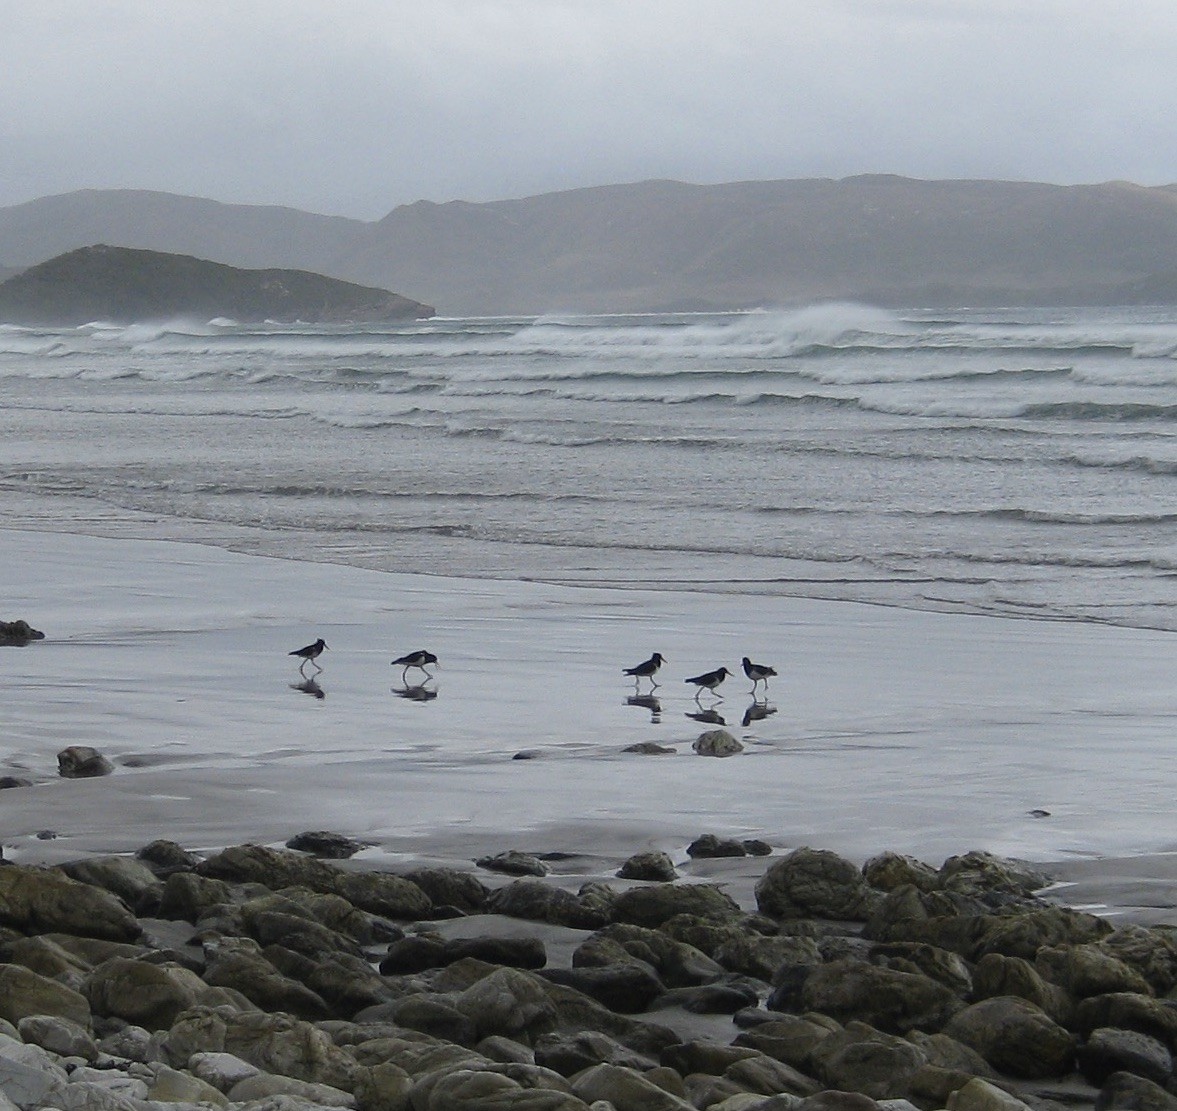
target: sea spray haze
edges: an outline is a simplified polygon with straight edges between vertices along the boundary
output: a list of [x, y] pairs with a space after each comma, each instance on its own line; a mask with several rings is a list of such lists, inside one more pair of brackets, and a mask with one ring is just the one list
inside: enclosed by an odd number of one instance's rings
[[397, 570], [867, 600], [912, 607], [1079, 619], [1177, 630], [1177, 314], [1172, 310], [988, 310], [936, 315], [835, 304], [797, 311], [707, 315], [444, 319], [385, 327], [241, 326], [229, 321], [50, 330], [0, 328], [0, 524], [208, 540], [253, 551]]

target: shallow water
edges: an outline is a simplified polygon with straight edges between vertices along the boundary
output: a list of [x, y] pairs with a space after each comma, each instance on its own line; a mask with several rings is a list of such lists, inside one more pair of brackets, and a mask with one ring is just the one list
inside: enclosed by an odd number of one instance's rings
[[427, 321], [389, 328], [240, 327], [229, 322], [41, 331], [0, 327], [0, 524], [206, 541], [256, 552], [381, 569], [470, 576], [867, 600], [914, 608], [1069, 618], [1177, 630], [1177, 317], [1169, 310], [960, 312], [948, 318], [831, 304], [789, 313]]

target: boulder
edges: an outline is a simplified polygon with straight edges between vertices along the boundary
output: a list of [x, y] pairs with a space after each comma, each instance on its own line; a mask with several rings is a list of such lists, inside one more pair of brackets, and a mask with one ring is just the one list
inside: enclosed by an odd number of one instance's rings
[[875, 1099], [903, 1098], [907, 1096], [911, 1079], [928, 1061], [924, 1052], [910, 1041], [883, 1033], [862, 1022], [851, 1022], [844, 1029], [825, 1038], [814, 1047], [812, 1058], [819, 1078], [827, 1088], [861, 1093]]
[[0, 925], [10, 926], [27, 934], [55, 932], [120, 941], [136, 940], [142, 931], [135, 917], [120, 899], [106, 891], [71, 879], [54, 870], [11, 865], [0, 868]]
[[743, 857], [749, 854], [743, 842], [733, 839], [721, 839], [713, 834], [708, 833], [702, 835], [687, 846], [687, 853], [691, 858], [708, 859], [714, 858]]
[[300, 982], [284, 975], [263, 956], [255, 941], [242, 938], [223, 938], [205, 946], [209, 964], [202, 978], [208, 986], [232, 989], [266, 1012], [280, 1011], [311, 1021], [332, 1017], [332, 1012], [323, 998]]
[[180, 919], [195, 924], [204, 913], [214, 907], [230, 903], [234, 898], [234, 888], [225, 881], [202, 876], [192, 872], [179, 871], [168, 875], [164, 882], [157, 911], [160, 917], [172, 920]]
[[1013, 1095], [980, 1078], [973, 1078], [957, 1089], [949, 1096], [947, 1105], [948, 1111], [1031, 1111], [1030, 1106]]
[[779, 1015], [750, 1029], [742, 1031], [735, 1039], [733, 1045], [755, 1049], [777, 1060], [805, 1072], [813, 1069], [813, 1054], [819, 1043], [836, 1031], [804, 1017]]
[[597, 932], [583, 942], [573, 953], [572, 962], [574, 967], [600, 967], [635, 962], [656, 972], [663, 981], [672, 987], [690, 986], [714, 981], [724, 976], [724, 968], [690, 944], [678, 940], [661, 931], [619, 922]]
[[1035, 965], [1046, 979], [1060, 986], [1074, 998], [1082, 999], [1090, 996], [1126, 992], [1151, 995], [1153, 990], [1143, 975], [1099, 944], [1089, 943], [1069, 946], [1047, 946], [1039, 950], [1035, 958]]
[[1100, 948], [1118, 958], [1141, 974], [1149, 984], [1153, 992], [1159, 996], [1169, 993], [1177, 984], [1177, 940], [1169, 929], [1148, 928], [1135, 924], [1124, 924], [1097, 944]]
[[42, 631], [33, 628], [23, 619], [17, 619], [12, 621], [0, 621], [0, 646], [12, 646], [23, 647], [33, 641], [44, 639], [45, 635]]
[[19, 1027], [19, 1023], [30, 1016], [52, 1016], [69, 1021], [86, 1031], [91, 1030], [91, 1010], [86, 998], [82, 994], [55, 980], [46, 978], [18, 964], [2, 964], [0, 968], [0, 1018]]
[[588, 996], [614, 1012], [622, 1014], [633, 1014], [645, 1011], [666, 991], [665, 986], [652, 969], [639, 961], [603, 966], [584, 966], [567, 969], [559, 968], [545, 970], [542, 974], [545, 980], [572, 988]]
[[738, 754], [744, 751], [744, 745], [728, 731], [721, 729], [705, 732], [696, 739], [692, 746], [695, 753], [703, 756], [720, 757], [726, 757]]
[[117, 896], [142, 916], [156, 912], [164, 885], [149, 867], [137, 859], [119, 856], [102, 856], [85, 858], [58, 865], [59, 870], [74, 880], [104, 889]]
[[288, 849], [304, 852], [321, 859], [348, 859], [364, 848], [363, 843], [341, 834], [328, 831], [307, 831], [290, 838], [285, 844]]
[[105, 757], [91, 746], [70, 746], [57, 753], [59, 777], [72, 779], [100, 777], [112, 774], [115, 766]]
[[859, 869], [849, 861], [830, 851], [799, 848], [772, 864], [756, 885], [755, 894], [760, 911], [775, 918], [818, 918], [865, 921], [881, 897], [866, 884]]
[[654, 1057], [638, 1053], [602, 1032], [581, 1030], [569, 1033], [553, 1033], [541, 1035], [534, 1042], [534, 1056], [536, 1064], [553, 1070], [565, 1077], [571, 1077], [585, 1069], [600, 1063], [606, 1063], [634, 1069], [644, 1072], [658, 1064]]
[[480, 1037], [499, 1035], [529, 1043], [539, 1036], [556, 1030], [558, 1025], [556, 1009], [538, 977], [516, 969], [498, 968], [476, 982], [457, 997], [455, 1004], [459, 1010], [473, 1021]]
[[1057, 984], [1046, 982], [1032, 963], [1022, 958], [989, 953], [975, 966], [973, 974], [973, 1001], [1002, 996], [1015, 996], [1025, 999], [1042, 1010], [1060, 1025], [1070, 1026], [1076, 1006], [1070, 996]]
[[1167, 1047], [1155, 1038], [1140, 1032], [1110, 1028], [1101, 1028], [1093, 1031], [1077, 1051], [1078, 1066], [1085, 1079], [1094, 1086], [1101, 1087], [1117, 1072], [1127, 1072], [1164, 1085], [1173, 1074], [1173, 1056]]
[[957, 1013], [944, 1029], [945, 1033], [974, 1049], [998, 1071], [1017, 1078], [1040, 1079], [1065, 1075], [1073, 1068], [1076, 1044], [1074, 1036], [1049, 1018], [1042, 1010], [1025, 1000], [1014, 997], [996, 997], [973, 1004]]
[[863, 880], [871, 887], [886, 892], [891, 892], [909, 884], [920, 891], [930, 892], [940, 887], [940, 876], [936, 869], [918, 859], [888, 851], [871, 858], [862, 867]]
[[676, 915], [687, 914], [703, 919], [731, 920], [739, 917], [741, 912], [737, 903], [717, 886], [710, 884], [667, 884], [649, 887], [636, 887], [620, 893], [617, 897], [614, 910], [617, 921], [655, 928]]
[[542, 969], [547, 962], [545, 946], [538, 937], [479, 937], [446, 939], [437, 934], [410, 935], [389, 945], [386, 955], [380, 962], [381, 975], [402, 975], [447, 966], [463, 959], [470, 958], [501, 966], [528, 969]]
[[1123, 1072], [1113, 1074], [1102, 1087], [1095, 1102], [1095, 1111], [1177, 1111], [1177, 1095], [1172, 1094], [1163, 1087], [1149, 1080], [1130, 1073]]
[[650, 851], [636, 854], [627, 859], [617, 874], [619, 878], [659, 882], [669, 882], [677, 878], [678, 874], [672, 861], [668, 854], [662, 851]]
[[185, 850], [175, 842], [164, 839], [158, 839], [136, 851], [135, 856], [146, 864], [162, 879], [175, 872], [192, 870], [200, 863], [200, 857]]
[[624, 1067], [602, 1063], [585, 1070], [573, 1078], [572, 1083], [575, 1094], [586, 1103], [605, 1101], [618, 1111], [695, 1111], [694, 1106], [686, 1100], [663, 1089], [646, 1075]]
[[568, 891], [533, 880], [520, 880], [493, 891], [487, 898], [484, 908], [487, 912], [581, 929], [595, 929], [609, 920], [605, 912]]
[[495, 855], [481, 858], [476, 861], [477, 865], [488, 870], [510, 875], [543, 877], [551, 872], [550, 866], [533, 855], [514, 850], [509, 850]]
[[452, 906], [466, 913], [479, 913], [482, 909], [491, 890], [472, 873], [450, 868], [424, 867], [407, 872], [404, 877], [424, 891], [435, 907]]
[[[60, 1057], [77, 1057], [92, 1063], [99, 1057], [99, 1049], [87, 1026], [60, 1015], [41, 1013], [24, 1017], [16, 1023], [20, 1036], [26, 1044], [34, 1044]], [[5, 988], [0, 988], [0, 993], [7, 995]], [[87, 1004], [85, 1012], [89, 1018], [89, 1010]]]
[[199, 1004], [213, 1005], [228, 1002], [231, 997], [214, 990], [192, 971], [174, 964], [157, 964], [116, 956], [100, 964], [85, 981], [85, 993], [90, 1009], [98, 1016], [116, 1018], [152, 1030], [167, 1029], [183, 1011]]
[[1082, 1037], [1089, 1036], [1096, 1028], [1107, 1027], [1138, 1031], [1156, 1037], [1172, 1051], [1177, 1050], [1177, 1010], [1170, 1003], [1135, 993], [1114, 993], [1089, 998], [1080, 1002], [1075, 1012], [1074, 1027]]

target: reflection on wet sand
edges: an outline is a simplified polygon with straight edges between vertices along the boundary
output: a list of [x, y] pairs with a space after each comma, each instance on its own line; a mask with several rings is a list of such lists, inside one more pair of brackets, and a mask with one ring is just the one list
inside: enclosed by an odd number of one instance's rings
[[687, 712], [685, 716], [691, 719], [704, 724], [718, 725], [722, 726], [726, 725], [726, 719], [714, 708], [710, 708], [694, 712]]
[[628, 696], [625, 701], [625, 705], [643, 708], [650, 711], [652, 723], [659, 723], [661, 719], [662, 707], [660, 700], [652, 694]]
[[424, 702], [435, 700], [438, 696], [438, 690], [423, 685], [407, 685], [389, 688], [399, 697], [417, 702]]
[[310, 678], [305, 678], [302, 682], [289, 684], [291, 689], [297, 691], [310, 695], [320, 700], [325, 699], [326, 694], [314, 676]]
[[766, 702], [754, 701], [746, 710], [742, 720], [742, 726], [747, 727], [754, 722], [762, 720], [772, 715], [777, 713], [777, 707]]

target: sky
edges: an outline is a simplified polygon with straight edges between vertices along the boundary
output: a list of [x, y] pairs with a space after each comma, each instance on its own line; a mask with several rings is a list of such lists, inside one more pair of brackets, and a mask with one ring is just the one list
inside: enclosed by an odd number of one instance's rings
[[1070, 183], [1124, 179], [1147, 185], [1177, 183], [1177, 3], [1170, 0], [209, 0], [0, 0], [0, 207], [83, 188], [157, 189], [235, 203], [283, 205], [370, 220], [418, 199], [483, 201], [660, 177], [699, 183], [880, 173], [926, 178], [992, 178]]

